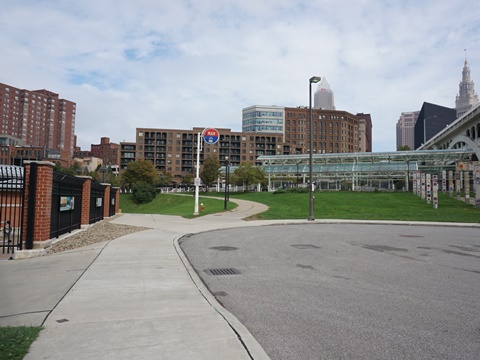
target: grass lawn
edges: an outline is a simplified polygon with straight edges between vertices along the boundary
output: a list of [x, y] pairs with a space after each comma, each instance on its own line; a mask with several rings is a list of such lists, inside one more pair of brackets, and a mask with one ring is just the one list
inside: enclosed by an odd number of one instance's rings
[[[448, 196], [448, 194], [440, 193], [438, 210], [411, 193], [392, 192], [315, 192], [315, 209], [314, 214], [316, 219], [339, 219], [421, 221], [480, 223], [480, 210]], [[247, 193], [230, 193], [231, 199], [235, 198], [256, 201], [270, 206], [267, 212], [254, 216], [255, 219], [263, 220], [278, 219], [307, 219], [309, 211], [309, 193], [296, 193], [276, 194], [265, 192], [249, 192]], [[122, 213], [147, 213], [179, 215], [189, 218], [193, 217], [193, 196], [185, 197], [164, 194], [157, 196], [154, 202], [139, 207], [129, 200], [129, 194], [123, 194], [121, 200]], [[222, 201], [203, 198], [199, 201], [204, 203], [206, 208], [205, 214], [223, 211], [223, 194], [212, 192], [204, 195], [219, 197]]]
[[37, 337], [41, 330], [41, 327], [26, 327], [23, 326], [19, 327], [0, 327], [0, 360], [8, 359], [11, 360], [21, 360], [28, 352], [30, 346]]
[[[195, 202], [194, 194], [188, 193], [184, 195], [162, 194], [158, 194], [152, 202], [138, 205], [133, 202], [131, 194], [121, 194], [120, 201], [120, 207], [123, 213], [161, 214], [166, 215], [177, 215], [186, 218], [192, 218], [204, 215], [217, 213], [224, 211], [224, 203], [223, 198], [219, 199], [212, 199], [199, 197], [199, 213], [200, 211], [200, 204], [204, 204], [204, 211], [196, 216], [193, 215]], [[227, 205], [227, 210], [231, 210], [237, 207], [236, 203], [230, 202]]]

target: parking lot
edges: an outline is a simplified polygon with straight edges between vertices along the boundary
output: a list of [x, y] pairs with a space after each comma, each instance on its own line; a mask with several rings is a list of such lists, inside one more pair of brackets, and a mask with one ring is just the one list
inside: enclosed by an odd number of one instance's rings
[[305, 224], [301, 225], [281, 225], [213, 231], [191, 236], [180, 241], [182, 248], [204, 282], [219, 301], [248, 328], [272, 359], [477, 359], [480, 352], [480, 237], [478, 228], [430, 226], [335, 224]]

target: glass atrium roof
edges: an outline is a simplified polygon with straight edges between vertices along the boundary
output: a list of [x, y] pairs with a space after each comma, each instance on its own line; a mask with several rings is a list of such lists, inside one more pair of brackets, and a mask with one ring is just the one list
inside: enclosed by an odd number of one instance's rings
[[[348, 177], [354, 175], [373, 178], [400, 178], [405, 177], [405, 172], [420, 170], [433, 172], [452, 167], [456, 161], [469, 161], [474, 153], [472, 149], [453, 149], [448, 150], [429, 150], [385, 152], [317, 154], [312, 155], [312, 171], [316, 177], [327, 177], [331, 178]], [[286, 176], [296, 174], [309, 174], [309, 154], [293, 155], [259, 156], [257, 160], [268, 175]]]

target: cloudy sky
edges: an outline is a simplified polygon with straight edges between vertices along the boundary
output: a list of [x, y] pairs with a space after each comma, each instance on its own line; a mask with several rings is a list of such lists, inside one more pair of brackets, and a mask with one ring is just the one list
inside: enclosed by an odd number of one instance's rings
[[114, 142], [135, 141], [135, 127], [171, 128], [220, 127], [241, 131], [241, 108], [253, 105], [308, 106], [308, 79], [312, 76], [325, 76], [334, 92], [336, 109], [352, 113], [363, 112], [373, 115], [373, 151], [395, 151], [395, 126], [401, 112], [419, 110], [424, 101], [454, 107], [466, 51], [473, 79], [480, 93], [480, 2], [469, 0], [226, 0], [14, 0], [0, 0], [0, 82], [30, 90], [45, 88], [77, 103], [76, 133], [79, 145], [87, 151], [105, 135]]

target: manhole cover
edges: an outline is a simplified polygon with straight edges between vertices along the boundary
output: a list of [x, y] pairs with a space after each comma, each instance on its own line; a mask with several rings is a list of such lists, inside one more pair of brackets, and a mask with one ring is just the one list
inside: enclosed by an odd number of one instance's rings
[[295, 244], [291, 246], [297, 249], [316, 249], [320, 248], [320, 247], [310, 244]]
[[235, 275], [240, 274], [242, 273], [238, 270], [233, 268], [221, 268], [219, 269], [209, 269], [203, 270], [209, 275]]
[[215, 247], [210, 247], [209, 249], [221, 251], [231, 251], [238, 250], [238, 248], [237, 247], [229, 246], [213, 246]]

